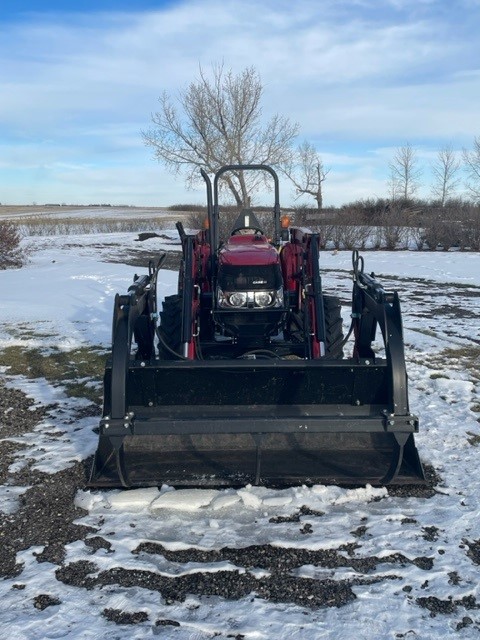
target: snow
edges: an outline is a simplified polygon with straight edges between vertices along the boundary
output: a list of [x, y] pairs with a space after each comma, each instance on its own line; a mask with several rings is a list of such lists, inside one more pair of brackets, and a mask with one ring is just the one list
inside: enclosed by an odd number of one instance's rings
[[13, 513], [18, 509], [19, 501], [20, 496], [29, 488], [27, 487], [22, 487], [8, 486], [2, 485], [4, 486], [0, 486], [0, 512], [7, 515]]
[[[40, 238], [35, 242], [30, 264], [20, 271], [10, 270], [1, 272], [1, 290], [9, 293], [2, 301], [2, 320], [0, 324], [0, 347], [15, 345], [35, 347], [48, 345], [67, 351], [86, 345], [101, 345], [107, 347], [111, 339], [111, 319], [114, 295], [119, 291], [125, 292], [133, 280], [133, 274], [140, 269], [98, 259], [125, 251], [141, 251], [152, 247], [152, 240], [139, 244], [134, 233], [122, 234], [103, 234]], [[159, 282], [159, 293], [176, 288], [176, 274], [163, 270]], [[154, 246], [160, 250], [166, 245], [157, 242]]]
[[[374, 271], [382, 282], [399, 290], [402, 303], [412, 411], [420, 417], [420, 433], [415, 438], [422, 461], [433, 466], [442, 479], [433, 498], [395, 497], [385, 488], [294, 487], [280, 490], [249, 486], [222, 490], [155, 488], [120, 491], [78, 491], [74, 504], [86, 512], [76, 522], [90, 527], [112, 546], [92, 552], [81, 540], [67, 545], [65, 564], [85, 560], [97, 565], [93, 575], [119, 567], [173, 577], [229, 571], [252, 575], [258, 580], [271, 574], [266, 568], [237, 566], [229, 561], [181, 562], [147, 552], [133, 553], [141, 543], [154, 543], [169, 551], [237, 549], [266, 544], [278, 549], [336, 550], [348, 559], [348, 545], [359, 544], [353, 556], [380, 558], [367, 576], [378, 580], [352, 587], [357, 599], [339, 608], [310, 608], [291, 603], [275, 603], [252, 594], [235, 600], [188, 594], [183, 602], [169, 602], [156, 591], [136, 586], [109, 585], [88, 590], [63, 584], [54, 576], [58, 566], [36, 560], [43, 547], [30, 548], [18, 554], [21, 573], [0, 583], [1, 604], [0, 627], [3, 636], [19, 640], [165, 637], [179, 639], [227, 638], [312, 640], [318, 638], [383, 640], [387, 638], [477, 638], [480, 627], [480, 612], [458, 605], [454, 615], [434, 614], [416, 604], [416, 598], [433, 597], [447, 601], [473, 596], [480, 605], [479, 568], [467, 555], [466, 541], [480, 539], [480, 506], [479, 447], [470, 443], [471, 434], [479, 435], [478, 413], [479, 391], [478, 365], [480, 337], [480, 254], [471, 253], [378, 252], [364, 253], [367, 271]], [[37, 239], [30, 264], [24, 269], [0, 272], [0, 350], [13, 344], [31, 348], [72, 350], [82, 345], [108, 347], [114, 293], [125, 291], [138, 269], [104, 261], [112, 251], [137, 250], [134, 233]], [[12, 465], [18, 470], [28, 463], [51, 474], [91, 455], [96, 448], [95, 417], [76, 419], [74, 431], [69, 425], [70, 414], [88, 402], [67, 396], [63, 389], [44, 380], [10, 375], [4, 366], [0, 376], [44, 406], [55, 404], [35, 430], [16, 439], [23, 443]], [[350, 252], [326, 252], [321, 255], [324, 287], [337, 287], [345, 304], [349, 303], [351, 258]], [[308, 563], [292, 570], [290, 575], [315, 580], [354, 579], [363, 574], [348, 565], [333, 569]], [[108, 608], [148, 614], [148, 621], [134, 625], [114, 625], [98, 613]], [[13, 514], [26, 487], [0, 486], [1, 512]], [[163, 270], [159, 279], [159, 299], [175, 290], [177, 274]], [[30, 603], [40, 593], [59, 599], [61, 603], [38, 612]], [[155, 619], [176, 620], [181, 626], [153, 626]], [[459, 631], [455, 627], [467, 615], [473, 622]], [[310, 510], [296, 520], [287, 520], [306, 505]], [[429, 558], [434, 566], [429, 571], [416, 559]], [[401, 554], [405, 562], [391, 564], [393, 554]], [[464, 359], [476, 353], [476, 369]], [[436, 533], [429, 541], [424, 532], [434, 526]], [[457, 586], [448, 576], [459, 575]], [[148, 247], [163, 246], [150, 239]], [[271, 522], [280, 515], [285, 521]], [[354, 532], [365, 526], [363, 535]]]
[[171, 218], [181, 214], [157, 207], [101, 206], [83, 206], [78, 207], [70, 205], [49, 207], [48, 205], [17, 207], [8, 205], [0, 209], [0, 218], [16, 221], [21, 224], [23, 218], [30, 218], [45, 219], [50, 221], [70, 219], [75, 221], [82, 220], [101, 221], [109, 220], [116, 221], [124, 219], [130, 222], [134, 220], [144, 220], [148, 221], [157, 220], [162, 223]]
[[217, 495], [217, 491], [211, 490], [186, 489], [164, 493], [153, 501], [150, 507], [150, 511], [155, 514], [160, 512], [165, 509], [169, 509], [185, 511], [195, 511], [200, 508], [208, 506]]

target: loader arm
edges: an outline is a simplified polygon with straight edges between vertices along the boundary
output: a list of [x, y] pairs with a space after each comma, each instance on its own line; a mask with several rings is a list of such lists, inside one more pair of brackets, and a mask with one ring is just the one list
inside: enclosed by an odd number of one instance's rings
[[[107, 362], [104, 378], [104, 406], [90, 486], [100, 487], [177, 486], [218, 487], [241, 486], [251, 483], [278, 487], [318, 483], [349, 485], [421, 484], [426, 481], [414, 439], [420, 423], [409, 407], [401, 312], [398, 293], [386, 291], [373, 274], [365, 273], [363, 257], [353, 251], [352, 328], [344, 338], [340, 296], [323, 289], [319, 235], [305, 228], [280, 226], [278, 178], [274, 170], [264, 165], [230, 165], [219, 169], [212, 180], [202, 170], [207, 192], [208, 226], [197, 232], [185, 232], [182, 223], [176, 224], [182, 244], [182, 259], [177, 292], [163, 299], [159, 327], [156, 323], [156, 283], [159, 266], [150, 266], [148, 275], [136, 279], [126, 294], [115, 297], [111, 359]], [[261, 217], [250, 208], [238, 212], [228, 238], [219, 243], [219, 182], [225, 171], [266, 171], [274, 180], [273, 234], [265, 233]], [[133, 337], [138, 348], [131, 352]]]
[[352, 316], [354, 323], [354, 332], [355, 338], [354, 355], [361, 358], [370, 358], [375, 362], [375, 356], [372, 346], [375, 336], [377, 324], [381, 331], [385, 348], [390, 380], [390, 401], [388, 409], [390, 415], [408, 416], [408, 387], [404, 348], [402, 323], [399, 296], [397, 292], [387, 292], [376, 279], [374, 274], [368, 275], [363, 270], [363, 261], [356, 250], [353, 254], [354, 287], [352, 297]]
[[[109, 437], [101, 437], [94, 464], [100, 469], [113, 460], [118, 472], [119, 481], [122, 486], [127, 486], [127, 482], [122, 449], [125, 435], [132, 432], [132, 413], [129, 409], [127, 395], [129, 369], [131, 362], [132, 337], [137, 333], [137, 342], [146, 339], [146, 335], [151, 336], [152, 344], [144, 346], [144, 350], [153, 352], [153, 338], [157, 312], [156, 299], [156, 287], [158, 273], [166, 257], [165, 253], [160, 256], [158, 263], [149, 262], [149, 274], [140, 278], [136, 276], [126, 295], [115, 295], [112, 330], [111, 376], [104, 382], [109, 389], [104, 398], [104, 416], [100, 427]], [[145, 325], [151, 327], [152, 331], [145, 332]]]

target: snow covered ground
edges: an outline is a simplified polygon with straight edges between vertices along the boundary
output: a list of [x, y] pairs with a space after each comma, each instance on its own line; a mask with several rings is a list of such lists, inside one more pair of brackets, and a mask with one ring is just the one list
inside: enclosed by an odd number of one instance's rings
[[78, 207], [74, 206], [50, 206], [46, 205], [42, 206], [5, 206], [0, 206], [0, 218], [21, 222], [22, 218], [40, 216], [41, 218], [54, 219], [56, 218], [77, 220], [78, 218], [95, 220], [116, 219], [148, 218], [157, 217], [161, 218], [172, 216], [172, 213], [165, 209], [153, 207], [127, 207], [105, 206]]
[[[420, 417], [420, 432], [416, 440], [423, 463], [432, 466], [440, 478], [433, 497], [403, 497], [383, 488], [346, 489], [321, 485], [277, 490], [248, 486], [238, 490], [174, 490], [170, 487], [129, 491], [77, 491], [74, 504], [84, 510], [74, 523], [92, 528], [86, 537], [66, 543], [62, 563], [40, 561], [45, 545], [18, 547], [19, 573], [1, 581], [0, 631], [4, 637], [21, 640], [161, 637], [185, 640], [214, 638], [310, 640], [320, 638], [394, 639], [478, 638], [480, 631], [480, 397], [480, 254], [423, 252], [365, 252], [366, 271], [373, 271], [386, 286], [398, 289], [402, 303], [412, 411]], [[30, 265], [20, 270], [0, 272], [0, 358], [11, 347], [69, 352], [82, 346], [109, 347], [113, 295], [130, 285], [135, 268], [105, 261], [115, 252], [162, 248], [157, 238], [138, 246], [134, 234], [36, 238]], [[14, 375], [3, 365], [0, 378], [34, 399], [37, 406], [49, 407], [44, 417], [30, 432], [8, 439], [19, 445], [9, 469], [12, 474], [28, 468], [37, 473], [59, 474], [95, 452], [97, 416], [85, 415], [72, 422], [71, 416], [92, 404], [86, 399], [70, 397], [60, 383]], [[321, 258], [324, 288], [338, 290], [346, 306], [350, 296], [351, 253], [326, 251]], [[0, 510], [14, 517], [28, 488], [7, 482], [0, 487]], [[159, 279], [159, 299], [176, 289], [176, 272], [163, 271]]]

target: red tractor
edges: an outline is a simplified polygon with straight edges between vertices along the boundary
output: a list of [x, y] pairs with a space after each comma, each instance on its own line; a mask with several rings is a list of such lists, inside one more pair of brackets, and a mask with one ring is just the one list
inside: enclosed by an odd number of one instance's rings
[[[281, 227], [288, 221], [287, 215], [281, 219], [278, 198], [278, 177], [268, 166], [226, 166], [216, 174], [214, 184], [214, 204], [209, 206], [210, 215], [207, 229], [192, 236], [185, 234], [181, 225], [177, 225], [182, 239], [183, 257], [178, 294], [164, 300], [159, 333], [161, 357], [178, 359], [179, 354], [190, 359], [289, 358], [314, 359], [322, 357], [342, 358], [342, 322], [339, 298], [322, 294], [319, 267], [319, 237], [305, 229]], [[240, 170], [267, 170], [274, 178], [275, 194], [273, 238], [268, 238], [258, 218], [251, 209], [242, 209], [225, 242], [219, 242], [218, 180], [225, 171]], [[203, 174], [210, 190], [208, 175]]]
[[[206, 172], [208, 224], [199, 232], [189, 233], [177, 222], [182, 245], [182, 259], [177, 294], [165, 297], [158, 326], [156, 310], [156, 281], [161, 262], [133, 284], [126, 296], [117, 296], [115, 304], [112, 358], [106, 367], [104, 413], [100, 426], [100, 438], [91, 478], [91, 486], [142, 486], [166, 483], [178, 486], [227, 486], [247, 483], [281, 485], [319, 482], [356, 484], [417, 483], [425, 479], [414, 441], [419, 421], [409, 411], [400, 308], [397, 292], [387, 293], [374, 277], [363, 272], [363, 259], [354, 251], [351, 327], [344, 339], [340, 298], [323, 292], [319, 263], [319, 235], [302, 228], [289, 226], [287, 217], [280, 214], [278, 177], [271, 167], [260, 165], [228, 165], [215, 173], [213, 186]], [[251, 208], [241, 211], [226, 239], [220, 240], [219, 181], [225, 172], [262, 171], [270, 173], [274, 184], [273, 224], [267, 230]], [[384, 340], [385, 358], [376, 356], [372, 345], [378, 326]], [[351, 356], [343, 357], [349, 335], [353, 335]]]

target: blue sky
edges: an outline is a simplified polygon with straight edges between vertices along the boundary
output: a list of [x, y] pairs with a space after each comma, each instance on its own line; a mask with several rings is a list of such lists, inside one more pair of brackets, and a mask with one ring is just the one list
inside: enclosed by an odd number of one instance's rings
[[[150, 114], [157, 109], [158, 97], [164, 90], [173, 94], [197, 76], [199, 63], [206, 68], [223, 60], [226, 67], [236, 70], [255, 64], [264, 84], [263, 110], [266, 117], [277, 112], [300, 123], [300, 137], [314, 143], [331, 170], [325, 183], [325, 204], [339, 204], [358, 198], [385, 195], [389, 161], [397, 147], [410, 142], [425, 168], [421, 195], [429, 196], [430, 164], [440, 148], [450, 143], [456, 151], [470, 147], [480, 132], [480, 0], [261, 0], [187, 0], [151, 1], [102, 0], [50, 1], [0, 0], [0, 202], [9, 204], [50, 202], [166, 205], [176, 202], [203, 202], [203, 191], [186, 191], [183, 180], [166, 172], [142, 143], [140, 132], [149, 127]], [[292, 189], [284, 184], [282, 202], [293, 203]]]

